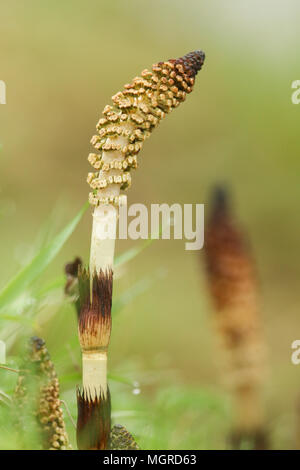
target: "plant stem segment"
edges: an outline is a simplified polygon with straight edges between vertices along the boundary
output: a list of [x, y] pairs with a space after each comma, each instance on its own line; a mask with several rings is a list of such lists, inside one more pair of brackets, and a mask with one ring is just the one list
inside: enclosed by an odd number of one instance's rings
[[78, 409], [77, 432], [77, 444], [79, 450], [104, 450], [109, 448], [111, 424], [111, 413], [110, 394], [108, 388], [106, 390], [106, 395], [102, 394], [102, 388], [93, 399], [84, 386], [83, 390], [77, 390], [77, 403]]
[[[106, 449], [108, 445], [110, 432], [110, 399], [107, 381], [107, 355], [111, 331], [112, 274], [111, 269], [104, 272], [100, 270], [98, 274], [94, 273], [91, 280], [89, 270], [82, 269], [79, 273], [79, 293], [80, 313], [78, 327], [79, 339], [82, 352], [82, 367], [83, 371], [82, 390], [77, 393], [78, 412], [77, 433], [77, 443], [79, 449]], [[90, 293], [90, 284], [93, 288]]]

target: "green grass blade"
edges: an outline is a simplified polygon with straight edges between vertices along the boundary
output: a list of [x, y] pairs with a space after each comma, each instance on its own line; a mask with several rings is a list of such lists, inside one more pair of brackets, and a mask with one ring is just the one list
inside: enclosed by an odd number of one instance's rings
[[114, 263], [115, 266], [120, 266], [126, 263], [134, 258], [138, 255], [154, 241], [154, 239], [149, 239], [142, 243], [141, 243], [137, 246], [130, 249], [116, 257]]
[[134, 381], [120, 375], [112, 373], [108, 373], [108, 379], [109, 379], [113, 381], [127, 385], [133, 388], [136, 388], [138, 384]]
[[65, 285], [66, 281], [66, 277], [64, 276], [60, 276], [55, 279], [52, 280], [34, 293], [34, 294], [37, 299], [41, 299], [42, 298], [46, 295], [58, 289], [63, 289]]
[[19, 272], [0, 292], [0, 308], [16, 299], [22, 292], [25, 289], [35, 280], [40, 276], [57, 254], [73, 232], [87, 208], [88, 204], [87, 202], [84, 206], [68, 225], [44, 248], [42, 248], [38, 254], [33, 258], [31, 262], [24, 267]]
[[149, 289], [152, 284], [152, 279], [142, 279], [137, 281], [133, 286], [129, 288], [123, 293], [115, 300], [113, 302], [112, 309], [112, 313], [114, 317], [130, 302], [132, 302], [135, 298]]
[[136, 246], [117, 256], [114, 261], [114, 266], [120, 266], [130, 261], [138, 255], [146, 248], [150, 245], [156, 240], [160, 238], [162, 233], [162, 228], [160, 225], [159, 231], [157, 235], [158, 238], [152, 238], [148, 239]]
[[33, 327], [35, 323], [33, 319], [26, 317], [28, 316], [18, 315], [13, 315], [1, 314], [1, 320], [2, 320], [19, 323]]

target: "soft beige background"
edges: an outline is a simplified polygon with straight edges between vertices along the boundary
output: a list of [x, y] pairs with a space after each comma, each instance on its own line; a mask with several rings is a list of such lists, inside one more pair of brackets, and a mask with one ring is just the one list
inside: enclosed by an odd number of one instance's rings
[[[133, 186], [128, 194], [129, 202], [205, 203], [209, 212], [209, 191], [215, 183], [225, 182], [232, 188], [237, 214], [252, 240], [262, 286], [262, 311], [270, 353], [271, 371], [267, 384], [268, 403], [273, 421], [279, 420], [290, 433], [294, 402], [300, 390], [300, 368], [292, 365], [290, 360], [292, 340], [300, 338], [299, 300], [299, 131], [300, 107], [291, 103], [291, 82], [300, 78], [299, 57], [299, 2], [295, 1], [176, 1], [54, 1], [12, 0], [1, 3], [0, 35], [1, 39], [0, 78], [7, 83], [7, 105], [0, 105], [0, 158], [1, 262], [0, 285], [4, 284], [33, 254], [41, 241], [38, 234], [50, 216], [52, 221], [46, 230], [50, 237], [77, 212], [87, 198], [88, 188], [85, 179], [89, 166], [85, 158], [91, 149], [89, 141], [103, 107], [121, 86], [153, 62], [179, 56], [195, 49], [204, 49], [207, 57], [205, 65], [197, 78], [195, 89], [184, 104], [164, 121], [144, 147], [140, 157], [140, 168], [133, 176]], [[203, 253], [185, 252], [183, 241], [158, 241], [127, 266], [125, 275], [115, 285], [116, 293], [122, 292], [139, 279], [154, 278], [151, 288], [132, 302], [117, 322], [111, 343], [111, 365], [117, 365], [121, 359], [140, 361], [144, 366], [176, 368], [183, 382], [197, 385], [218, 383], [215, 350], [216, 341], [211, 326], [212, 311], [207, 294], [203, 274]], [[61, 272], [63, 264], [78, 253], [88, 260], [90, 215], [86, 214], [79, 227], [45, 275], [49, 279]], [[118, 253], [136, 243], [127, 241], [118, 243]]]

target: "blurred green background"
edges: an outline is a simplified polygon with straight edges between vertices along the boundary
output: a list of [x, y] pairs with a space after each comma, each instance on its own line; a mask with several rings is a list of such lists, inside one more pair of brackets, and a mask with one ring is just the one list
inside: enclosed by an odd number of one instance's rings
[[[0, 32], [1, 36], [0, 77], [7, 85], [7, 105], [0, 105], [0, 227], [0, 288], [76, 214], [87, 198], [89, 188], [85, 181], [89, 166], [86, 158], [91, 149], [89, 142], [100, 114], [112, 95], [142, 70], [157, 61], [180, 56], [197, 48], [206, 52], [206, 62], [187, 101], [164, 121], [145, 145], [139, 157], [140, 167], [133, 175], [133, 184], [128, 196], [128, 203], [205, 203], [205, 211], [209, 213], [209, 193], [215, 183], [225, 182], [232, 190], [236, 214], [251, 238], [261, 284], [262, 313], [269, 350], [270, 373], [266, 381], [266, 398], [269, 421], [274, 430], [274, 441], [277, 448], [294, 446], [295, 404], [300, 391], [300, 367], [291, 364], [291, 343], [300, 336], [299, 260], [300, 254], [298, 204], [300, 197], [299, 125], [300, 107], [291, 103], [291, 82], [300, 78], [298, 50], [300, 4], [296, 1], [191, 0], [186, 4], [179, 0], [144, 2], [134, 0], [109, 2], [92, 0], [10, 1], [1, 3]], [[217, 343], [212, 324], [213, 311], [205, 284], [203, 252], [185, 252], [184, 241], [157, 241], [120, 269], [114, 287], [114, 300], [138, 283], [140, 293], [129, 298], [114, 323], [109, 360], [110, 371], [139, 382], [141, 394], [133, 394], [130, 386], [116, 382], [112, 385], [115, 414], [133, 430], [145, 436], [145, 417], [136, 417], [136, 410], [152, 411], [178, 424], [172, 435], [167, 427], [165, 441], [144, 445], [171, 446], [225, 447], [223, 436], [207, 444], [207, 433], [216, 421], [221, 434], [223, 422], [222, 413], [227, 413], [227, 402], [219, 381]], [[67, 345], [73, 340], [76, 368], [80, 362], [73, 309], [56, 294], [42, 304], [44, 322], [36, 332], [45, 337], [58, 370], [73, 372]], [[38, 289], [62, 275], [64, 264], [78, 254], [88, 261], [91, 224], [91, 214], [87, 211], [75, 232], [38, 282]], [[194, 444], [191, 433], [184, 439], [194, 415], [197, 419], [196, 428], [204, 423]], [[117, 252], [121, 253], [138, 243], [129, 240], [117, 242]], [[62, 383], [67, 399], [75, 406], [73, 389]], [[185, 412], [183, 421], [171, 403], [176, 398]], [[182, 390], [190, 400], [187, 405]], [[220, 409], [215, 419], [214, 408]]]

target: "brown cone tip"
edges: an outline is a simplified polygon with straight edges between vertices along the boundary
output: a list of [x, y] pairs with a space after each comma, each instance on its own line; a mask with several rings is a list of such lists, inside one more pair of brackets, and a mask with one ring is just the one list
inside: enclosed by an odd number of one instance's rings
[[197, 74], [201, 69], [204, 63], [205, 58], [205, 54], [204, 52], [200, 50], [196, 50], [187, 54], [182, 57], [175, 60], [170, 60], [170, 62], [172, 62], [176, 64], [181, 64], [183, 67], [185, 73], [190, 77], [195, 77]]
[[[250, 253], [247, 239], [244, 233], [240, 230], [235, 221], [231, 208], [229, 191], [223, 186], [218, 186], [213, 190], [211, 200], [211, 209], [206, 231], [205, 236], [205, 250], [208, 260], [214, 262], [215, 260], [217, 264], [222, 263], [222, 256], [231, 253], [241, 253], [249, 255]], [[223, 265], [222, 271], [223, 273], [224, 266]]]
[[37, 352], [41, 350], [45, 345], [45, 341], [43, 339], [36, 336], [34, 336], [30, 338], [29, 343], [29, 348], [31, 352]]
[[213, 189], [211, 198], [212, 204], [211, 217], [217, 217], [221, 214], [223, 214], [227, 213], [230, 209], [230, 197], [228, 189], [224, 186], [217, 186]]
[[[50, 365], [51, 373], [53, 368], [54, 371], [54, 367], [50, 360], [50, 356], [45, 342], [42, 338], [35, 336], [30, 338], [28, 345], [28, 357], [32, 366], [35, 367], [36, 364], [38, 368], [42, 362]], [[39, 373], [38, 369], [37, 369], [36, 373]], [[43, 367], [43, 373], [45, 370]]]
[[77, 445], [79, 450], [104, 450], [109, 449], [109, 445], [111, 428], [111, 402], [109, 389], [107, 389], [106, 397], [101, 390], [100, 396], [96, 396], [93, 400], [85, 390], [77, 389], [77, 405], [78, 409], [77, 428]]

